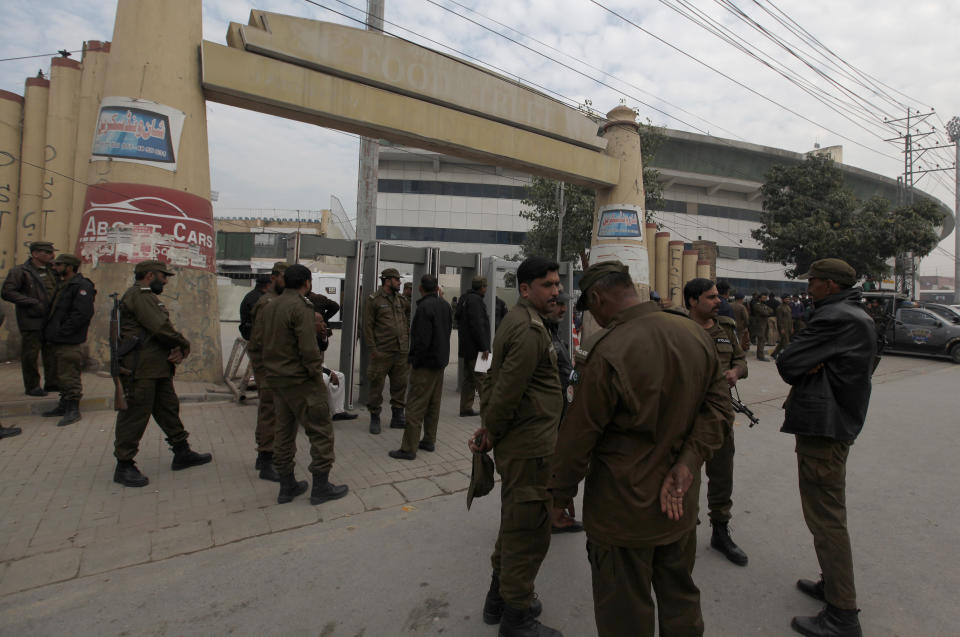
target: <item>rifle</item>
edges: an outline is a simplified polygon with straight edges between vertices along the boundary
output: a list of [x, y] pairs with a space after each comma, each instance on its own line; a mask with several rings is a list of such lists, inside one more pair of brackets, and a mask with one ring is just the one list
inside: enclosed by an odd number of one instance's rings
[[735, 397], [731, 394], [732, 407], [736, 413], [740, 413], [746, 416], [750, 421], [749, 428], [759, 424], [759, 419], [754, 414], [751, 409], [741, 402], [738, 397]]
[[113, 299], [113, 305], [110, 317], [109, 339], [110, 349], [110, 374], [113, 379], [115, 387], [114, 408], [118, 411], [126, 410], [128, 406], [120, 376], [124, 373], [129, 373], [129, 371], [121, 367], [120, 360], [119, 312], [119, 304], [118, 293], [114, 293], [109, 296]]

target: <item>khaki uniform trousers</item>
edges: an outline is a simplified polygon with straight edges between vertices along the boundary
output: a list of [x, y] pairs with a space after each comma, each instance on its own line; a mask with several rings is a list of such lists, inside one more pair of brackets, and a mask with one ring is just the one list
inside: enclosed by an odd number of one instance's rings
[[552, 500], [547, 489], [547, 484], [550, 474], [550, 457], [524, 459], [498, 458], [494, 452], [496, 468], [502, 479], [501, 490], [501, 521], [495, 548], [491, 557], [492, 569], [499, 577], [501, 595], [507, 605], [519, 609], [527, 608], [533, 600], [535, 579], [541, 564], [547, 553], [551, 538], [551, 514]]
[[731, 517], [735, 445], [732, 425], [727, 425], [725, 429], [723, 444], [705, 464], [705, 471], [708, 479], [707, 496], [709, 511], [709, 519], [713, 522], [728, 522]]
[[45, 384], [49, 386], [57, 383], [57, 373], [56, 360], [53, 354], [52, 347], [43, 343], [42, 331], [21, 331], [21, 370], [25, 391], [29, 391], [41, 385], [41, 379], [37, 359], [42, 357]]
[[417, 453], [422, 428], [424, 442], [435, 444], [437, 433], [443, 383], [444, 369], [416, 368], [411, 371], [409, 396], [406, 412], [406, 426], [401, 446], [402, 451]]
[[179, 416], [179, 400], [175, 391], [172, 378], [134, 379], [123, 377], [122, 381], [129, 408], [118, 412], [115, 427], [115, 457], [119, 460], [133, 460], [138, 452], [139, 445], [151, 415], [166, 436], [167, 443], [172, 447], [187, 440], [188, 435]]
[[479, 380], [482, 375], [474, 371], [478, 355], [468, 359], [467, 358], [461, 359], [463, 362], [463, 373], [461, 379], [460, 406], [460, 412], [466, 412], [473, 409], [476, 395], [479, 389]]
[[328, 392], [320, 377], [296, 384], [273, 388], [276, 412], [273, 464], [277, 472], [282, 476], [294, 472], [298, 423], [303, 427], [310, 443], [311, 462], [308, 469], [313, 473], [329, 471], [334, 463], [334, 435], [330, 413]]
[[370, 413], [380, 415], [385, 378], [389, 375], [390, 385], [390, 407], [402, 409], [405, 407], [405, 399], [408, 382], [409, 366], [407, 352], [397, 351], [395, 352], [383, 353], [379, 356], [371, 357], [367, 369], [367, 380], [369, 389], [368, 402], [367, 406]]
[[273, 452], [274, 446], [276, 414], [273, 391], [265, 386], [265, 377], [260, 369], [254, 371], [258, 394], [257, 420], [255, 432], [256, 452]]
[[[704, 632], [699, 590], [692, 578], [696, 552], [696, 530], [694, 529], [672, 544], [653, 547], [631, 548], [607, 545], [588, 538], [587, 549], [592, 576], [595, 617], [599, 637], [653, 637], [656, 617], [659, 617], [659, 637], [701, 637]], [[656, 595], [656, 609], [651, 594], [651, 585]]]
[[845, 499], [845, 468], [851, 442], [818, 437], [797, 435], [796, 440], [796, 450], [798, 461], [799, 487], [804, 518], [814, 540], [814, 546], [823, 576], [825, 598], [827, 602], [841, 609], [857, 609], [851, 544], [848, 532]]
[[777, 345], [772, 355], [776, 356], [785, 349], [790, 343], [791, 338], [789, 329], [784, 329], [779, 331], [779, 340]]
[[82, 370], [84, 361], [83, 348], [82, 344], [54, 344], [49, 346], [55, 361], [57, 377], [56, 382], [58, 386], [61, 400], [74, 400], [79, 401], [82, 397]]

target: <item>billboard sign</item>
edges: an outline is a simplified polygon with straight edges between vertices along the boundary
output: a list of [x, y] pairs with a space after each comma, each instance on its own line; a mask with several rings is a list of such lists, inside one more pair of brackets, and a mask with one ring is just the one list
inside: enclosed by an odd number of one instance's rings
[[105, 97], [101, 104], [93, 139], [92, 154], [94, 158], [108, 158], [116, 160], [143, 163], [173, 171], [177, 164], [176, 158], [184, 119], [184, 112], [151, 101], [121, 97]]

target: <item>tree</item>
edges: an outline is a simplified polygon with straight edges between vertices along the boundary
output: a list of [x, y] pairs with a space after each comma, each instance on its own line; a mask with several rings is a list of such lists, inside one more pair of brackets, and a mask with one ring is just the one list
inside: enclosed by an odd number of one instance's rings
[[[525, 255], [536, 254], [554, 256], [556, 252], [559, 212], [558, 203], [558, 181], [535, 176], [522, 203], [530, 208], [520, 212], [520, 216], [533, 222], [532, 227], [527, 231], [523, 249]], [[562, 232], [561, 261], [574, 261], [579, 259], [582, 268], [586, 268], [594, 221], [595, 190], [585, 187], [566, 183], [564, 193], [565, 209]], [[662, 203], [662, 187], [658, 180], [659, 172], [648, 167], [664, 138], [663, 128], [654, 126], [649, 121], [640, 124], [641, 152], [644, 164], [643, 180], [646, 199], [645, 210], [657, 207]]]
[[810, 155], [801, 163], [791, 166], [776, 165], [769, 170], [761, 190], [764, 199], [760, 227], [751, 232], [751, 236], [761, 244], [765, 260], [792, 267], [785, 272], [788, 277], [794, 278], [807, 271], [812, 262], [821, 258], [836, 257], [844, 259], [862, 276], [869, 275], [878, 278], [888, 274], [890, 269], [885, 260], [912, 250], [917, 256], [926, 256], [936, 245], [939, 239], [935, 228], [942, 222], [943, 214], [936, 204], [928, 199], [922, 199], [911, 205], [891, 209], [890, 202], [882, 197], [860, 200], [844, 186], [842, 170], [826, 155]]

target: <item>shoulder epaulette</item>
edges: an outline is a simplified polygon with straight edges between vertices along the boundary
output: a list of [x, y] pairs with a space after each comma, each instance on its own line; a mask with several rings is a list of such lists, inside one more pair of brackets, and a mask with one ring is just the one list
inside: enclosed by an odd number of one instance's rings
[[728, 316], [718, 316], [717, 319], [718, 323], [726, 326], [736, 328], [736, 321]]

